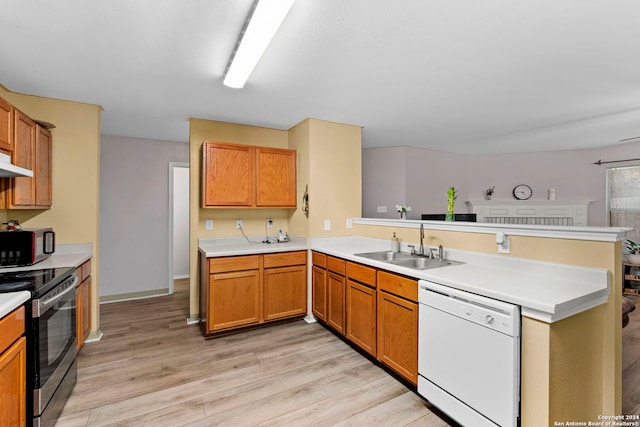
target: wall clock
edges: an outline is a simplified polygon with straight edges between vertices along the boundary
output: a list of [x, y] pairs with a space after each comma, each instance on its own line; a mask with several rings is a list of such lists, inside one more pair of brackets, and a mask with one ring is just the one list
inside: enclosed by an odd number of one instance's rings
[[515, 199], [520, 200], [528, 200], [532, 195], [532, 191], [531, 187], [527, 185], [521, 184], [522, 185], [517, 185], [513, 190], [513, 195]]

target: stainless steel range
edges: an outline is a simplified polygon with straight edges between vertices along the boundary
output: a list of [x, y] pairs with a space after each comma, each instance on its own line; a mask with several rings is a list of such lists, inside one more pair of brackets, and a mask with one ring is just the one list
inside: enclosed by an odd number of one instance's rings
[[27, 320], [26, 328], [27, 348], [27, 414], [28, 425], [47, 427], [54, 425], [62, 409], [76, 382], [76, 297], [75, 286], [78, 281], [73, 267], [22, 271], [0, 272], [0, 293], [26, 290], [31, 292], [32, 298], [26, 303]]

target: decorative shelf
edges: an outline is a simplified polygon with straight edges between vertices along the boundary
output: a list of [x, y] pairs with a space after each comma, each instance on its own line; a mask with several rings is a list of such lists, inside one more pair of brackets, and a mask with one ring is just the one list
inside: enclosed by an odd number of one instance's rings
[[478, 222], [513, 224], [550, 225], [567, 226], [588, 226], [588, 205], [592, 201], [538, 200], [528, 200], [524, 201], [510, 200], [471, 200], [466, 202], [469, 208], [470, 213], [476, 213]]

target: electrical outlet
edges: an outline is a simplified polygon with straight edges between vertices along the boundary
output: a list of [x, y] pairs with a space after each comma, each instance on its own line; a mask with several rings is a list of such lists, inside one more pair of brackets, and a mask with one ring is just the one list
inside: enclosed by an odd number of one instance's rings
[[352, 219], [346, 219], [346, 227], [347, 229], [351, 229], [352, 227]]
[[272, 219], [268, 219], [267, 218], [266, 223], [267, 228], [272, 228], [273, 226], [273, 221]]
[[237, 219], [236, 222], [236, 228], [238, 229], [242, 229], [243, 227], [243, 220], [241, 219]]
[[212, 219], [208, 219], [207, 221], [206, 219], [205, 226], [206, 230], [212, 230], [213, 228], [213, 221]]
[[324, 230], [331, 230], [331, 220], [327, 219], [325, 220], [324, 221]]

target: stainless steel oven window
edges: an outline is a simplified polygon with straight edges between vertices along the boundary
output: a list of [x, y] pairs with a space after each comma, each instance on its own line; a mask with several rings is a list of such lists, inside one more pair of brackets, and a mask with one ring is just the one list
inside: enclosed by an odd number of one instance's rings
[[66, 289], [52, 292], [57, 294], [50, 297], [46, 295], [39, 300], [34, 300], [34, 323], [36, 334], [35, 346], [37, 355], [36, 366], [38, 372], [36, 388], [42, 387], [64, 359], [67, 353], [75, 352], [76, 334], [76, 310], [75, 275], [66, 284]]
[[75, 313], [76, 309], [75, 292], [72, 292], [73, 297], [57, 302], [55, 308], [46, 313], [53, 313], [46, 319], [46, 326], [40, 329], [47, 334], [47, 365], [53, 365], [63, 354], [75, 337]]

